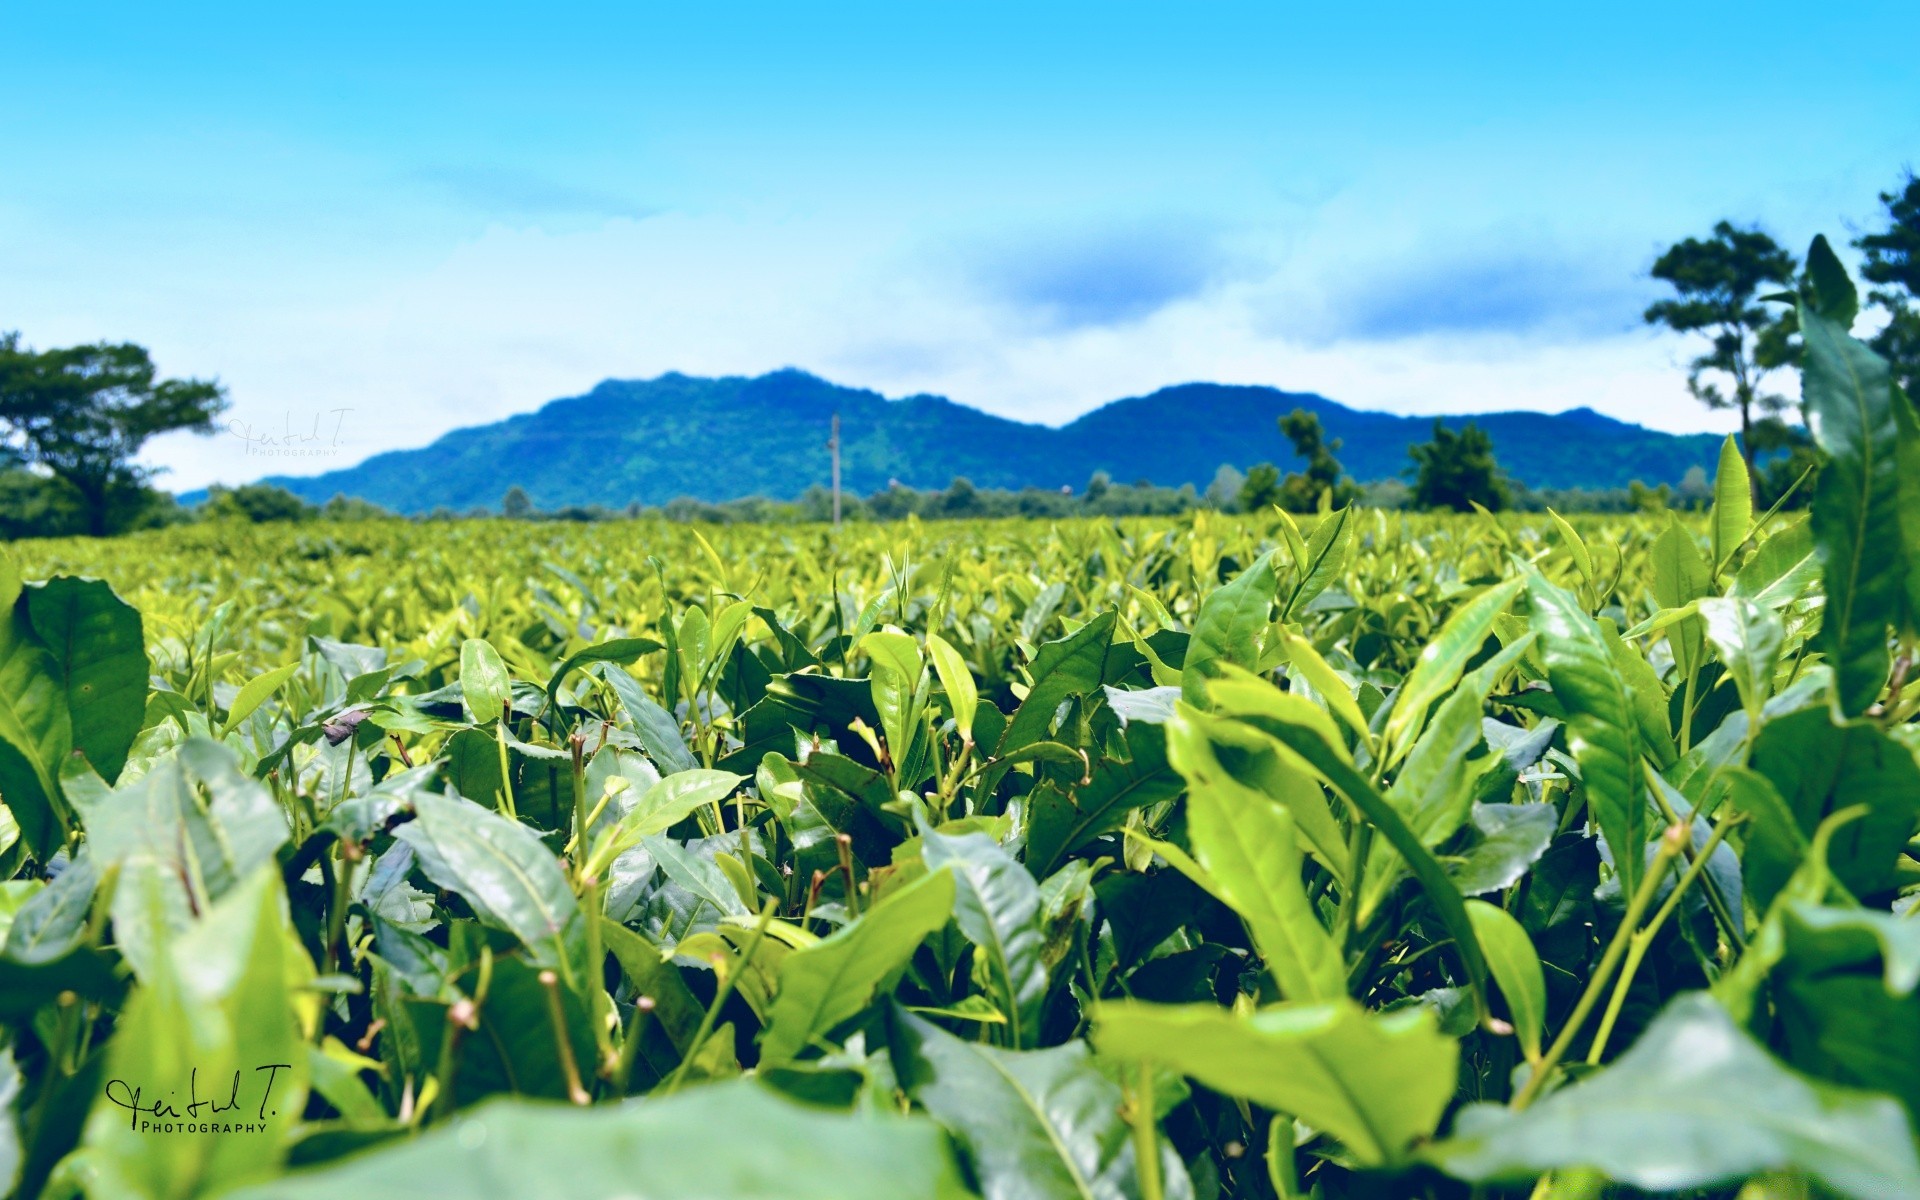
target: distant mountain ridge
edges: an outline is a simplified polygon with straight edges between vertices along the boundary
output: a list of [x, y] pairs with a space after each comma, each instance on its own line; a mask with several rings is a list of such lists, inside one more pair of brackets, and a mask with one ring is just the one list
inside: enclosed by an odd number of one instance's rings
[[[961, 475], [984, 488], [1080, 488], [1096, 470], [1118, 481], [1206, 487], [1221, 464], [1300, 466], [1274, 422], [1298, 406], [1318, 414], [1330, 437], [1344, 439], [1338, 455], [1349, 475], [1363, 482], [1404, 475], [1408, 445], [1429, 439], [1434, 419], [1352, 409], [1321, 396], [1266, 387], [1191, 383], [1111, 402], [1059, 428], [1012, 421], [927, 394], [891, 399], [789, 369], [755, 377], [700, 378], [674, 373], [643, 381], [607, 380], [590, 391], [496, 423], [454, 430], [422, 448], [380, 453], [352, 467], [310, 477], [273, 476], [267, 479], [315, 503], [345, 493], [406, 513], [497, 506], [508, 487], [519, 485], [540, 506], [658, 504], [683, 496], [717, 502], [755, 494], [786, 500], [829, 480], [828, 430], [836, 411], [842, 420], [843, 487], [863, 496], [897, 482], [915, 488], [939, 488]], [[1534, 487], [1618, 487], [1631, 481], [1676, 482], [1695, 464], [1711, 470], [1721, 438], [1711, 434], [1673, 435], [1622, 422], [1584, 408], [1556, 414], [1510, 412], [1441, 418], [1455, 428], [1472, 419], [1489, 432], [1507, 474]]]

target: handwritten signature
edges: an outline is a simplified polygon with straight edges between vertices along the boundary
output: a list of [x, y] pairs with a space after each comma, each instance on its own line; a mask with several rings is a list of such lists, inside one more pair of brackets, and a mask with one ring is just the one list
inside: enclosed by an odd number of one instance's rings
[[[258, 430], [250, 423], [235, 419], [228, 421], [228, 432], [247, 443], [247, 454], [322, 454], [334, 452], [339, 445], [345, 415], [355, 410], [349, 408], [338, 408], [315, 414], [309, 427], [296, 429], [291, 412], [287, 414], [281, 431]], [[323, 419], [329, 416], [333, 418], [330, 431], [323, 426]]]
[[[190, 1070], [188, 1095], [185, 1105], [178, 1105], [177, 1091], [167, 1091], [162, 1098], [143, 1101], [143, 1088], [133, 1086], [121, 1079], [110, 1080], [105, 1087], [105, 1099], [129, 1112], [129, 1129], [138, 1132], [142, 1127], [141, 1116], [150, 1117], [150, 1124], [172, 1121], [194, 1122], [228, 1113], [240, 1107], [243, 1071], [235, 1070], [224, 1101], [217, 1093], [203, 1100], [199, 1092], [198, 1068]], [[266, 1072], [266, 1076], [254, 1119], [263, 1122], [278, 1111], [269, 1107], [279, 1072], [290, 1068], [291, 1064], [277, 1063], [254, 1067], [254, 1073]]]

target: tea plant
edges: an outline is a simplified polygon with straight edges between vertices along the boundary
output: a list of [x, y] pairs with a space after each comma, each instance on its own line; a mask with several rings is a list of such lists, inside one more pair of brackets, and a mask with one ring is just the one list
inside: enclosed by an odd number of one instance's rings
[[0, 1108], [0, 1179], [22, 1196], [1282, 1197], [1698, 1195], [1920, 1197], [1919, 684], [1909, 682], [1920, 617], [1920, 421], [1882, 362], [1850, 335], [1855, 293], [1822, 241], [1797, 315], [1807, 348], [1803, 392], [1824, 455], [1809, 518], [1754, 512], [1745, 464], [1729, 440], [1706, 519], [1402, 518], [1343, 509], [1300, 528], [1286, 515], [829, 530], [374, 522], [291, 534], [201, 526], [122, 541], [23, 543], [0, 570]]

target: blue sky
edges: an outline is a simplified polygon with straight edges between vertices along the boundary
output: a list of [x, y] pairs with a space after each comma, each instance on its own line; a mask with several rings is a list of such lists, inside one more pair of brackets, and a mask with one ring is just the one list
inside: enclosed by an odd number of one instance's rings
[[1920, 155], [1920, 7], [1908, 4], [1317, 5], [599, 5], [167, 5], [13, 0], [0, 30], [0, 323], [40, 346], [111, 337], [148, 343], [167, 372], [221, 377], [246, 430], [334, 423], [334, 455], [265, 465], [235, 436], [163, 438], [148, 455], [177, 487], [329, 467], [583, 391], [603, 377], [757, 372], [789, 364], [894, 395], [928, 390], [1007, 415], [1059, 423], [1106, 400], [1192, 379], [1267, 383], [1403, 413], [1587, 406], [1667, 429], [1724, 428], [1684, 393], [1685, 345], [1639, 325], [1658, 249], [1723, 217], [1760, 222], [1797, 250], [1816, 232], [1847, 238]]

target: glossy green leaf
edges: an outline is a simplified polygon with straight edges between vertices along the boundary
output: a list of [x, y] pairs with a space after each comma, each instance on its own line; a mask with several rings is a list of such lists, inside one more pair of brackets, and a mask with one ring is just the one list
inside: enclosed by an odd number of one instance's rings
[[1492, 973], [1506, 1002], [1514, 1029], [1528, 1060], [1537, 1060], [1541, 1052], [1541, 1041], [1546, 1019], [1547, 999], [1543, 968], [1525, 928], [1505, 910], [1479, 900], [1467, 900], [1466, 907]]
[[920, 944], [947, 923], [955, 904], [955, 874], [938, 870], [897, 890], [850, 925], [814, 945], [789, 954], [782, 963], [779, 988], [761, 1048], [764, 1063], [790, 1061], [826, 1037], [836, 1026], [864, 1010], [897, 979]]
[[1800, 319], [1805, 351], [1801, 393], [1819, 443], [1827, 456], [1812, 500], [1812, 530], [1822, 552], [1825, 595], [1819, 646], [1835, 672], [1837, 699], [1844, 714], [1863, 713], [1884, 691], [1890, 670], [1889, 627], [1904, 604], [1905, 558], [1899, 511], [1900, 483], [1895, 395], [1888, 364], [1836, 323], [1802, 303]]
[[1485, 590], [1457, 608], [1433, 638], [1422, 649], [1396, 697], [1383, 734], [1388, 764], [1396, 762], [1410, 749], [1432, 706], [1452, 690], [1471, 660], [1478, 654], [1492, 630], [1494, 619], [1508, 608], [1526, 584], [1518, 577]]
[[1295, 582], [1281, 606], [1281, 620], [1288, 620], [1295, 617], [1328, 588], [1345, 568], [1352, 540], [1352, 507], [1348, 506], [1321, 518], [1308, 538], [1305, 561], [1295, 559]]
[[1051, 874], [1063, 858], [1093, 839], [1122, 825], [1130, 811], [1173, 798], [1181, 791], [1182, 780], [1166, 761], [1166, 739], [1163, 727], [1136, 720], [1128, 725], [1123, 736], [1130, 756], [1124, 760], [1104, 758], [1096, 764], [1087, 781], [1064, 790], [1044, 783], [1031, 794], [1033, 806], [1027, 832], [1027, 865], [1039, 879]]
[[1757, 603], [1740, 597], [1710, 597], [1700, 600], [1698, 609], [1705, 623], [1707, 637], [1738, 688], [1742, 704], [1750, 719], [1757, 722], [1762, 708], [1771, 695], [1773, 676], [1784, 641], [1784, 631], [1778, 618]]
[[1649, 837], [1648, 807], [1640, 787], [1638, 742], [1633, 704], [1601, 629], [1568, 593], [1535, 574], [1529, 578], [1533, 628], [1539, 635], [1554, 694], [1564, 708], [1570, 746], [1579, 765], [1588, 806], [1612, 849], [1624, 892], [1631, 896], [1644, 869], [1641, 851]]
[[[89, 1162], [101, 1195], [184, 1198], [213, 1193], [267, 1178], [280, 1165], [286, 1136], [302, 1113], [307, 1085], [307, 1057], [295, 1005], [296, 990], [311, 978], [312, 968], [287, 920], [277, 872], [265, 867], [254, 871], [183, 931], [156, 938], [153, 963], [128, 1005], [107, 1048], [109, 1081], [93, 1108], [84, 1133]], [[150, 886], [142, 902], [157, 907], [164, 902]], [[148, 926], [165, 929], [156, 912]]]
[[1809, 518], [1802, 517], [1765, 538], [1743, 563], [1728, 591], [1729, 595], [1749, 599], [1771, 610], [1776, 610], [1799, 598], [1820, 575], [1820, 559]]
[[1547, 1171], [1594, 1167], [1615, 1181], [1661, 1193], [1731, 1184], [1765, 1171], [1801, 1170], [1833, 1192], [1862, 1200], [1920, 1196], [1920, 1159], [1901, 1107], [1890, 1099], [1816, 1083], [1784, 1067], [1748, 1037], [1712, 999], [1695, 993], [1673, 1001], [1625, 1055], [1601, 1072], [1538, 1101], [1522, 1113], [1484, 1103], [1468, 1107], [1456, 1121], [1452, 1136], [1423, 1155], [1448, 1173], [1471, 1182], [1521, 1183]]
[[571, 989], [583, 986], [587, 973], [585, 917], [556, 858], [532, 829], [455, 795], [423, 794], [415, 798], [415, 819], [396, 828], [395, 835], [415, 849], [421, 871], [437, 885], [460, 894], [483, 923], [513, 934], [529, 949], [539, 966], [557, 971]]
[[[269, 1187], [236, 1195], [235, 1200], [414, 1200], [423, 1195], [454, 1195], [479, 1200], [687, 1200], [963, 1200], [969, 1193], [960, 1182], [939, 1130], [933, 1123], [869, 1113], [837, 1113], [793, 1102], [756, 1083], [740, 1081], [687, 1089], [675, 1095], [586, 1110], [522, 1100], [495, 1100], [415, 1139], [278, 1181]], [[743, 1131], [752, 1134], [753, 1153], [740, 1153]]]
[[[571, 654], [558, 665], [546, 686], [549, 707], [557, 705], [557, 696], [560, 685], [574, 670], [598, 662], [626, 665], [645, 655], [666, 648], [659, 642], [645, 637], [614, 638]], [[465, 650], [463, 646], [463, 682], [464, 678]]]
[[1227, 903], [1243, 918], [1261, 956], [1279, 984], [1283, 997], [1294, 1000], [1325, 1000], [1346, 995], [1346, 970], [1339, 949], [1320, 923], [1304, 890], [1293, 817], [1282, 804], [1239, 783], [1216, 759], [1203, 728], [1189, 708], [1167, 726], [1169, 759], [1188, 782], [1188, 832], [1194, 855]]
[[978, 704], [978, 693], [972, 671], [957, 650], [937, 633], [928, 633], [927, 638], [927, 650], [948, 700], [950, 710], [963, 737], [970, 739]]
[[63, 839], [63, 808], [58, 781], [60, 767], [72, 745], [72, 727], [57, 661], [30, 626], [18, 573], [10, 559], [0, 555], [0, 790], [29, 851], [42, 862], [51, 858]]
[[1728, 563], [1746, 539], [1753, 519], [1752, 487], [1748, 470], [1736, 438], [1729, 434], [1721, 445], [1714, 481], [1714, 501], [1711, 516], [1711, 547], [1715, 566]]
[[[646, 838], [663, 833], [697, 810], [707, 808], [725, 799], [743, 782], [743, 777], [727, 772], [698, 768], [660, 777], [625, 808], [614, 825], [595, 838], [588, 861], [588, 874], [599, 875], [617, 857]], [[589, 793], [589, 804], [596, 799]]]
[[285, 683], [300, 669], [300, 664], [294, 662], [260, 674], [243, 685], [228, 708], [228, 714], [222, 729], [222, 736], [236, 728], [256, 711]]
[[1097, 615], [1067, 637], [1041, 645], [1030, 667], [1032, 687], [1009, 721], [995, 749], [996, 757], [1036, 741], [1045, 740], [1058, 706], [1071, 696], [1086, 695], [1098, 689], [1102, 682], [1117, 614], [1110, 609]]
[[1266, 554], [1226, 584], [1209, 593], [1202, 602], [1187, 648], [1182, 671], [1182, 694], [1189, 704], [1203, 705], [1207, 702], [1205, 682], [1219, 673], [1223, 663], [1250, 668], [1257, 665], [1261, 640], [1268, 628], [1278, 583], [1273, 566], [1273, 554]]
[[1087, 1044], [1078, 1041], [1045, 1050], [1017, 1052], [966, 1041], [898, 1008], [892, 1014], [894, 1072], [908, 1095], [954, 1135], [986, 1200], [1125, 1200], [1139, 1194], [1133, 1143], [1122, 1114], [1123, 1090], [1094, 1066]]
[[1049, 987], [1049, 973], [1043, 958], [1042, 900], [1039, 886], [1032, 874], [986, 833], [944, 834], [923, 826], [921, 831], [922, 857], [930, 870], [951, 870], [955, 877], [954, 917], [965, 936], [984, 954], [991, 977], [983, 983], [1009, 1021], [1015, 1049], [1036, 1043], [1041, 1007]]
[[1379, 1015], [1344, 1001], [1278, 1005], [1242, 1017], [1213, 1005], [1162, 1006], [1131, 1002], [1102, 1004], [1095, 1014], [1094, 1043], [1103, 1054], [1163, 1064], [1216, 1090], [1290, 1115], [1339, 1139], [1359, 1163], [1377, 1165], [1399, 1161], [1416, 1142], [1432, 1134], [1453, 1095], [1459, 1045], [1436, 1030], [1432, 1013], [1420, 1007]]
[[72, 748], [83, 752], [96, 772], [109, 783], [115, 782], [144, 720], [149, 668], [141, 615], [101, 580], [61, 576], [24, 590], [32, 628], [55, 658], [71, 723]]
[[460, 687], [476, 724], [484, 725], [500, 719], [511, 703], [511, 679], [498, 651], [484, 639], [470, 638], [462, 643], [460, 658]]

